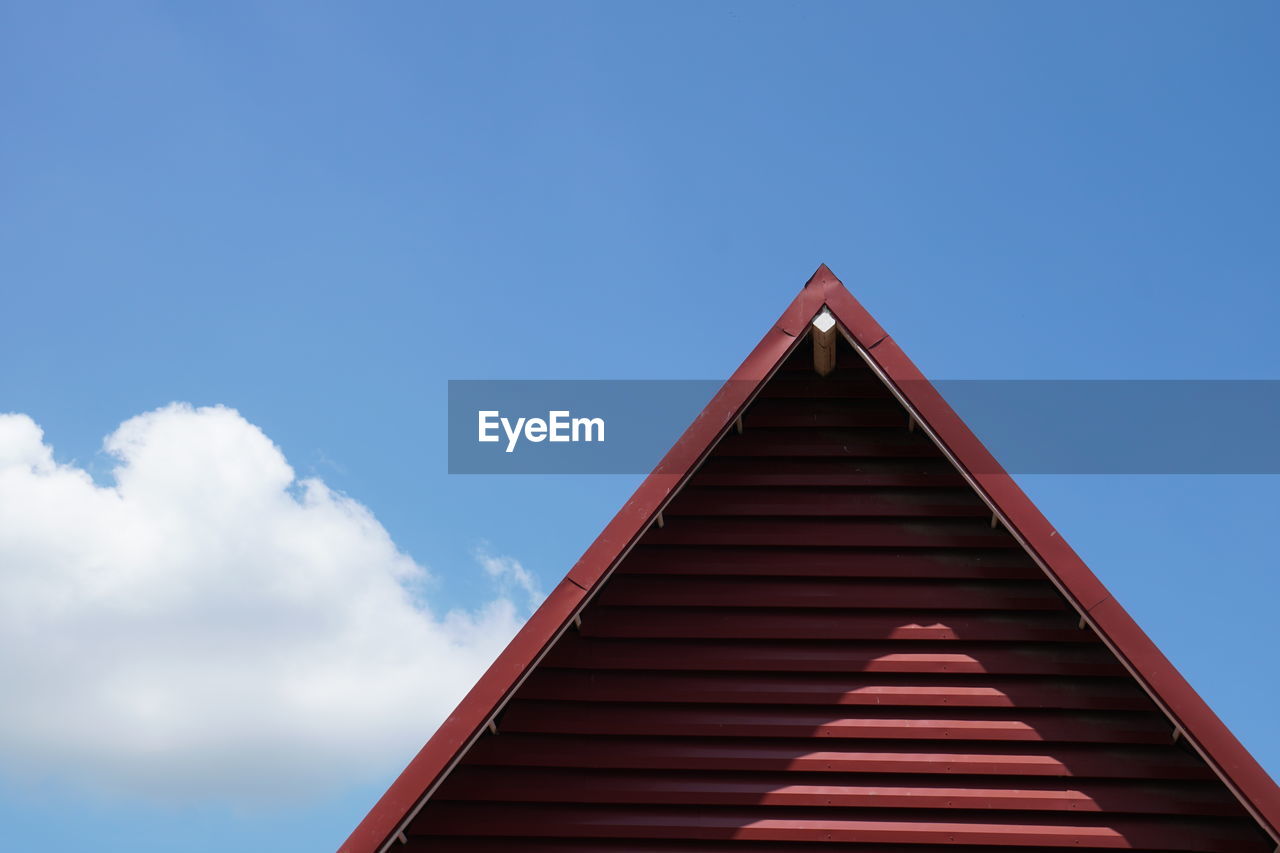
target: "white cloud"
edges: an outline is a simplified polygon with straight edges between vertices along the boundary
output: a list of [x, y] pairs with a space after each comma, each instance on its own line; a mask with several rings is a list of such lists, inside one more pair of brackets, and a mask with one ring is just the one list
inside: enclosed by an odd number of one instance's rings
[[516, 561], [484, 552], [476, 556], [500, 587], [492, 602], [474, 612], [432, 613], [408, 591], [426, 579], [426, 570], [400, 551], [368, 509], [313, 479], [298, 480], [281, 452], [260, 430], [229, 408], [173, 405], [128, 420], [104, 442], [117, 461], [113, 486], [98, 486], [82, 468], [57, 464], [37, 424], [25, 415], [0, 415], [0, 766], [12, 774], [48, 774], [106, 790], [176, 797], [210, 797], [242, 802], [296, 796], [379, 777], [408, 759], [516, 630], [524, 614], [509, 594], [517, 589], [532, 602], [540, 598], [534, 578]]
[[525, 596], [530, 610], [535, 609], [545, 597], [535, 577], [517, 559], [493, 554], [488, 543], [484, 543], [473, 552], [476, 559], [488, 575], [498, 583], [501, 590], [507, 594], [514, 590], [519, 590]]

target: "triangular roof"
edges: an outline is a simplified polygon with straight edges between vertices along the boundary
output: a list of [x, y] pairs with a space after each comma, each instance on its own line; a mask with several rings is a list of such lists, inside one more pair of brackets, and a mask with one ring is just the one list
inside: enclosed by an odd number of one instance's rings
[[[1125, 813], [1118, 825], [1101, 828], [1083, 812], [1107, 812], [1106, 795], [1072, 792], [1083, 800], [1047, 805], [1022, 805], [1009, 807], [1039, 809], [1074, 810], [1079, 804], [1080, 811], [1058, 820], [1052, 830], [1043, 827], [1021, 827], [989, 818], [974, 821], [971, 813], [959, 823], [934, 812], [917, 813], [928, 817], [913, 825], [919, 829], [905, 834], [892, 813], [887, 817], [883, 809], [895, 804], [866, 793], [870, 789], [857, 789], [872, 799], [855, 802], [873, 809], [865, 813], [866, 818], [853, 823], [810, 821], [808, 813], [798, 812], [795, 821], [781, 821], [784, 829], [769, 829], [754, 814], [724, 811], [728, 807], [716, 800], [713, 807], [698, 812], [703, 815], [698, 832], [686, 835], [667, 826], [673, 820], [667, 812], [642, 810], [628, 814], [641, 826], [614, 827], [600, 831], [614, 840], [613, 846], [581, 847], [590, 850], [657, 850], [653, 841], [630, 847], [616, 840], [630, 836], [642, 839], [667, 838], [690, 838], [703, 840], [689, 843], [687, 846], [661, 848], [682, 851], [721, 849], [713, 839], [772, 839], [773, 841], [852, 841], [896, 845], [896, 844], [977, 845], [969, 848], [1014, 844], [1021, 845], [1018, 849], [1039, 849], [1037, 846], [1076, 846], [1082, 848], [1261, 851], [1262, 830], [1270, 836], [1269, 846], [1280, 839], [1280, 795], [1277, 786], [1166, 659], [894, 342], [825, 265], [821, 266], [722, 389], [690, 426], [494, 663], [378, 802], [340, 849], [340, 853], [377, 853], [401, 841], [410, 842], [410, 850], [417, 846], [412, 837], [416, 831], [410, 827], [428, 800], [479, 742], [490, 752], [503, 749], [501, 736], [487, 733], [494, 731], [500, 714], [563, 636], [569, 644], [584, 610], [602, 590], [611, 576], [638, 543], [649, 549], [643, 559], [652, 562], [653, 545], [679, 546], [683, 541], [676, 529], [678, 519], [670, 520], [662, 531], [664, 510], [670, 516], [669, 506], [725, 437], [738, 442], [742, 437], [732, 438], [741, 428], [743, 415], [767, 384], [786, 365], [808, 358], [808, 353], [799, 347], [808, 338], [812, 322], [825, 309], [837, 322], [845, 357], [857, 363], [847, 369], [870, 372], [905, 409], [916, 438], [927, 437], [955, 468], [947, 475], [954, 478], [957, 473], [956, 485], [970, 487], [985, 506], [981, 508], [976, 502], [963, 511], [990, 513], [992, 535], [1011, 536], [1015, 544], [1008, 544], [1021, 558], [1021, 549], [1029, 558], [1025, 570], [1032, 575], [1017, 575], [1021, 568], [1004, 577], [1033, 577], [1042, 586], [1046, 578], [1060, 595], [1053, 606], [1060, 604], [1073, 625], [1077, 618], [1079, 627], [1090, 643], [1102, 644], [1115, 656], [1105, 662], [1123, 679], [1126, 673], [1147, 696], [1140, 699], [1153, 720], [1161, 714], [1168, 718], [1167, 746], [1181, 740], [1187, 761], [1202, 761], [1204, 780], [1196, 785], [1223, 785], [1239, 802], [1225, 811], [1225, 806], [1206, 807], [1214, 815], [1239, 814], [1233, 820], [1256, 821], [1257, 827], [1248, 830], [1243, 838], [1229, 833], [1223, 839], [1203, 842], [1206, 846], [1177, 846], [1169, 838], [1195, 836], [1196, 829], [1178, 824], [1177, 812], [1195, 815], [1197, 808], [1185, 791], [1171, 793], [1173, 805], [1161, 819], [1169, 822], [1164, 837], [1154, 830], [1146, 817], [1135, 818], [1127, 812], [1144, 812], [1144, 807], [1117, 804], [1114, 811]], [[668, 588], [686, 596], [685, 604], [706, 604], [706, 595], [718, 596], [723, 601], [727, 587], [706, 580], [672, 578], [670, 575], [633, 578], [631, 574], [620, 575], [622, 587], [615, 586], [603, 598], [603, 607], [611, 603], [607, 596], [621, 589], [614, 597], [629, 595], [622, 604], [654, 604], [646, 598], [662, 598]], [[747, 738], [800, 725], [791, 710], [762, 722], [759, 719], [741, 720], [721, 705], [714, 706], [716, 725], [721, 731]], [[941, 789], [929, 788], [932, 794], [918, 802], [959, 809], [951, 800], [965, 797], [961, 787], [981, 777], [972, 774], [1003, 772], [966, 765], [965, 760], [976, 761], [977, 756], [945, 752], [930, 756], [947, 764], [943, 772], [969, 774], [963, 777], [969, 781], [938, 794]], [[961, 637], [985, 650], [993, 637], [984, 635], [974, 616], [966, 624], [962, 618], [951, 620], [951, 626], [919, 624], [908, 626], [922, 637], [955, 639]], [[988, 689], [1002, 698], [996, 704], [1046, 709], [1054, 704], [1044, 699], [1030, 700], [1030, 706], [1019, 698], [1026, 693], [1027, 674], [1035, 671], [1014, 666], [1008, 672], [1021, 673], [1022, 687], [1008, 685], [1014, 678], [996, 679]], [[862, 720], [857, 725], [881, 725], [890, 744], [900, 746], [904, 737], [918, 737], [902, 727], [939, 725], [936, 721], [921, 720], [918, 715], [897, 714], [906, 719], [888, 720], [873, 716], [870, 722]], [[915, 595], [889, 571], [889, 580], [876, 579], [873, 586], [860, 587], [859, 607], [874, 607], [866, 602], [878, 594], [907, 596], [883, 606], [898, 607]], [[741, 604], [759, 603], [752, 595], [801, 595], [797, 590], [779, 584], [774, 580], [746, 579], [735, 588], [743, 591]], [[937, 737], [967, 739], [959, 726], [1000, 726], [1037, 730], [1037, 723], [1027, 723], [1027, 713], [1015, 720], [1001, 718], [1002, 722], [948, 722], [948, 728]], [[1021, 770], [1024, 790], [1013, 793], [1040, 802], [1037, 798], [1066, 796], [1062, 791], [1050, 791], [1039, 771]], [[744, 534], [743, 527], [724, 528], [730, 541], [772, 547], [778, 543], [768, 538], [769, 524], [757, 522], [750, 527], [755, 532]], [[630, 731], [625, 725], [663, 728], [663, 712], [656, 705], [638, 715], [638, 720], [610, 729], [608, 722], [595, 724], [600, 731], [616, 733]], [[669, 733], [690, 737], [704, 729], [698, 727], [705, 724], [690, 716], [690, 711], [675, 708], [679, 721], [667, 723]], [[943, 679], [963, 670], [940, 662], [945, 655], [922, 656], [933, 663], [920, 663], [917, 669], [898, 667], [898, 671], [944, 673]], [[1005, 764], [1032, 759], [1006, 743], [985, 749], [985, 758], [1005, 756]], [[1160, 765], [1158, 761], [1148, 775], [1157, 780], [1181, 774], [1184, 779], [1201, 778], [1180, 765]], [[613, 673], [620, 696], [644, 691], [643, 679], [636, 681], [633, 675]], [[888, 560], [894, 553], [884, 549], [898, 540], [832, 541], [836, 545], [871, 544], [881, 549], [861, 552], [860, 559], [873, 552]], [[1139, 716], [1125, 717], [1130, 734], [1110, 739], [1123, 742], [1126, 736], [1134, 743], [1152, 743], [1148, 734], [1133, 734], [1149, 723], [1138, 724]], [[718, 510], [705, 508], [708, 501], [719, 500], [716, 488], [685, 500], [698, 500], [700, 508], [686, 509], [685, 513], [718, 515]], [[442, 825], [473, 819], [484, 822], [484, 810], [469, 813], [466, 808], [454, 809], [452, 818], [441, 817]], [[422, 849], [497, 850], [508, 849], [491, 840], [475, 846], [459, 846], [456, 842]], [[715, 669], [718, 664], [732, 669], [736, 665], [722, 654], [718, 659], [713, 648], [704, 648], [705, 668]], [[824, 480], [821, 474], [796, 475], [791, 481], [792, 485], [804, 483], [821, 487], [823, 482], [837, 483], [837, 480]], [[532, 821], [555, 822], [563, 813], [543, 804]], [[1044, 732], [1063, 724], [1063, 718], [1041, 730], [1032, 731], [1021, 740], [1055, 740]], [[999, 559], [994, 565], [989, 562], [976, 577], [980, 579], [1000, 577]], [[999, 664], [970, 661], [976, 671], [991, 674], [999, 669]], [[1035, 623], [1028, 636], [1048, 636], [1057, 628]], [[1087, 674], [1103, 672], [1098, 661], [1088, 665], [1081, 663], [1074, 672]], [[849, 736], [826, 732], [826, 728], [833, 728], [837, 723], [825, 727], [817, 723], [811, 725], [813, 736]], [[1055, 662], [1048, 671], [1066, 673], [1071, 669], [1066, 657]], [[603, 812], [592, 812], [590, 819], [603, 826], [611, 819]], [[545, 677], [535, 698], [559, 695], [547, 687]], [[704, 479], [703, 483], [746, 482], [734, 474], [727, 480]], [[1014, 644], [1012, 652], [989, 652], [995, 662], [1002, 655], [1023, 653]], [[535, 849], [533, 841], [517, 842], [509, 849]], [[550, 844], [536, 849], [571, 849], [568, 842]], [[947, 690], [927, 678], [915, 680], [938, 690]], [[991, 593], [972, 586], [968, 590], [980, 598]], [[995, 740], [1020, 740], [1020, 736], [992, 735]], [[761, 850], [792, 850], [792, 847], [766, 845]], [[948, 700], [920, 700], [917, 704], [945, 704]], [[1061, 710], [1028, 712], [1033, 716], [1064, 712]], [[1078, 688], [1069, 684], [1059, 689], [1055, 696]], [[883, 772], [913, 772], [896, 765]], [[1158, 798], [1163, 795], [1148, 788], [1143, 796]], [[753, 647], [757, 653], [772, 654], [776, 649]], [[879, 530], [886, 524], [872, 517], [864, 527], [871, 529], [870, 522], [880, 524]], [[894, 528], [896, 532], [917, 529], [907, 524]], [[808, 665], [808, 673], [823, 669], [811, 661]], [[1023, 603], [1009, 606], [1034, 609], [1039, 605]], [[1132, 830], [1126, 830], [1124, 820], [1137, 820]], [[1075, 718], [1089, 718], [1078, 710], [1067, 715]], [[909, 846], [908, 850], [934, 850], [934, 847]], [[640, 761], [626, 766], [634, 768], [651, 766]], [[963, 540], [985, 546], [981, 537]], [[897, 664], [885, 663], [879, 670], [894, 669]], [[791, 761], [789, 768], [804, 767], [803, 762]], [[988, 599], [973, 607], [993, 607]], [[1115, 762], [1128, 760], [1121, 753], [1115, 753]], [[829, 588], [817, 591], [814, 595], [831, 595]], [[1079, 708], [1087, 706], [1067, 702], [1065, 708]], [[555, 651], [564, 658], [564, 642]], [[831, 574], [825, 568], [812, 573], [818, 575]], [[869, 516], [885, 515], [882, 511], [869, 511]], [[716, 529], [713, 517], [705, 529]], [[1079, 776], [1080, 773], [1063, 771], [1060, 775]], [[990, 799], [992, 792], [974, 789]], [[861, 671], [870, 672], [878, 668], [866, 665]], [[1135, 710], [1136, 704], [1114, 706]], [[776, 693], [768, 702], [790, 701], [777, 698]], [[982, 551], [972, 553], [980, 564]], [[888, 655], [885, 660], [912, 656]], [[609, 777], [613, 784], [621, 784], [616, 776]], [[948, 595], [955, 595], [960, 588], [949, 589]], [[812, 689], [814, 675], [805, 683]], [[610, 742], [616, 748], [620, 742], [616, 737]], [[737, 740], [738, 744], [753, 743], [751, 740]], [[878, 776], [869, 779], [882, 783], [884, 780]], [[598, 676], [602, 685], [608, 674]], [[902, 629], [892, 636], [905, 636]], [[853, 734], [853, 737], [866, 738], [866, 734]], [[984, 808], [999, 808], [987, 802]], [[546, 731], [568, 731], [552, 727]], [[905, 702], [891, 701], [889, 704], [902, 705]], [[456, 834], [456, 829], [439, 831]], [[963, 721], [967, 712], [957, 715]], [[896, 482], [891, 476], [884, 483]], [[473, 780], [473, 787], [484, 781]], [[908, 562], [896, 564], [910, 568]], [[839, 725], [854, 725], [844, 720]], [[1013, 797], [1009, 790], [1000, 793]], [[1098, 653], [1106, 655], [1099, 644]], [[643, 629], [632, 636], [644, 635]], [[1047, 660], [1047, 652], [1038, 658]], [[1104, 780], [1102, 787], [1113, 784]], [[1085, 649], [1080, 654], [1094, 654]], [[635, 664], [629, 672], [643, 665]], [[819, 835], [805, 835], [811, 830]], [[897, 499], [892, 493], [886, 499]], [[675, 683], [670, 677], [664, 683]], [[492, 738], [492, 744], [481, 739]], [[1105, 750], [1101, 761], [1107, 761]], [[1054, 771], [1043, 771], [1053, 777]], [[730, 762], [723, 767], [737, 766]], [[794, 528], [795, 530], [810, 530], [810, 528]], [[640, 769], [628, 773], [643, 773]]]

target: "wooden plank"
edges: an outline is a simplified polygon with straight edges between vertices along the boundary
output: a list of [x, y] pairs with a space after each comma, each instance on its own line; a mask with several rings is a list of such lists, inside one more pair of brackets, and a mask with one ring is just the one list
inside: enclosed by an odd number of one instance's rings
[[[743, 842], [733, 841], [671, 839], [582, 838], [542, 838], [520, 837], [471, 838], [460, 836], [438, 836], [426, 834], [409, 837], [409, 844], [396, 849], [396, 853], [511, 853], [655, 853], [799, 853], [814, 853], [815, 848], [808, 842], [762, 841]], [[926, 844], [914, 844], [908, 847], [896, 844], [841, 843], [825, 842], [819, 850], [823, 853], [985, 853], [989, 848], [984, 847]], [[1001, 847], [1002, 853], [1044, 853], [1044, 847]]]
[[1024, 552], [1014, 549], [863, 549], [795, 547], [736, 547], [729, 545], [692, 546], [643, 544], [628, 555], [619, 568], [619, 573], [693, 574], [745, 576], [764, 575], [897, 578], [1016, 579], [1033, 579], [1048, 584], [1042, 573]]
[[[906, 411], [893, 400], [881, 401], [859, 400], [856, 405], [831, 407], [824, 411], [815, 406], [807, 408], [788, 407], [769, 411], [755, 406], [744, 415], [744, 423], [753, 428], [901, 428], [906, 422]], [[841, 400], [815, 402], [844, 403]], [[788, 401], [761, 401], [766, 402], [792, 402]]]
[[797, 405], [794, 399], [779, 398], [771, 399], [756, 400], [743, 415], [744, 422], [754, 428], [792, 428], [815, 427], [822, 428], [903, 427], [906, 422], [906, 410], [893, 398], [862, 399], [845, 399], [835, 398], [806, 401], [804, 405]]
[[892, 396], [878, 379], [869, 373], [837, 377], [813, 378], [811, 373], [802, 378], [781, 374], [764, 386], [759, 395], [759, 399], [787, 398], [792, 399], [852, 399], [893, 400]]
[[583, 622], [582, 634], [595, 637], [713, 638], [724, 639], [823, 639], [927, 641], [940, 640], [1089, 643], [1097, 640], [1090, 631], [1078, 629], [1074, 614], [1039, 613], [1029, 616], [914, 611], [903, 613], [875, 611], [829, 612], [818, 610], [772, 610], [741, 608], [642, 608], [597, 606]]
[[[671, 839], [582, 838], [542, 838], [520, 837], [471, 838], [460, 836], [424, 835], [410, 836], [408, 845], [396, 849], [395, 853], [510, 853], [654, 853], [798, 853], [814, 853], [815, 848], [808, 842], [762, 841], [743, 842], [733, 841]], [[907, 847], [896, 844], [840, 843], [825, 842], [819, 850], [823, 853], [984, 853], [990, 848], [984, 847], [925, 844], [914, 844]], [[1002, 853], [1043, 853], [1045, 847], [1000, 847]]]
[[1208, 818], [1179, 819], [1144, 816], [1105, 816], [1057, 814], [1039, 821], [997, 822], [989, 817], [963, 817], [925, 812], [913, 819], [874, 812], [841, 818], [822, 811], [798, 809], [763, 817], [751, 810], [710, 808], [587, 806], [551, 804], [477, 804], [445, 802], [431, 806], [431, 831], [436, 834], [517, 836], [764, 840], [780, 841], [990, 845], [1000, 847], [1019, 845], [1105, 849], [1180, 851], [1187, 853], [1273, 853], [1258, 831], [1243, 821]]
[[1120, 780], [1046, 781], [1020, 778], [1016, 786], [1001, 786], [979, 780], [928, 783], [927, 777], [848, 775], [820, 775], [588, 770], [551, 768], [463, 767], [456, 771], [435, 799], [487, 801], [665, 804], [720, 806], [941, 809], [988, 811], [1060, 811], [1245, 816], [1244, 809], [1219, 786], [1190, 782], [1173, 783]]
[[[824, 471], [843, 473], [925, 473], [954, 475], [958, 473], [952, 463], [943, 456], [871, 457], [862, 458], [844, 457], [821, 458], [804, 456], [793, 457], [731, 456], [712, 454], [693, 476], [706, 472], [719, 473], [755, 473], [766, 470], [774, 470], [789, 473], [818, 473]], [[835, 434], [844, 434], [850, 431], [835, 430]], [[871, 433], [862, 430], [863, 435]]]
[[742, 435], [728, 434], [716, 448], [716, 454], [725, 457], [774, 457], [843, 458], [884, 457], [888, 458], [939, 457], [941, 453], [928, 437], [921, 433], [893, 427], [841, 428], [759, 428], [747, 430]]
[[958, 520], [898, 521], [870, 519], [760, 518], [744, 519], [689, 517], [660, 529], [651, 528], [641, 541], [653, 545], [721, 545], [744, 546], [910, 548], [949, 548], [1020, 549], [1019, 543], [1002, 528], [991, 529], [986, 519]]
[[964, 481], [958, 474], [943, 472], [919, 472], [912, 470], [897, 472], [824, 471], [787, 473], [778, 469], [767, 460], [754, 471], [724, 472], [699, 472], [691, 482], [691, 487], [739, 487], [743, 488], [772, 487], [912, 488], [921, 490], [951, 488], [963, 485]]
[[950, 709], [931, 708], [924, 712], [900, 708], [881, 710], [866, 707], [829, 710], [721, 705], [688, 705], [676, 706], [630, 703], [545, 702], [515, 701], [503, 712], [503, 736], [513, 732], [577, 735], [616, 735], [694, 737], [851, 739], [856, 740], [1028, 741], [1137, 744], [1169, 744], [1170, 730], [1167, 721], [1155, 714], [1114, 713], [1108, 714], [1056, 710]]
[[[958, 478], [959, 474], [949, 461], [942, 457], [917, 456], [900, 458], [782, 457], [741, 456], [736, 457], [712, 455], [691, 478], [691, 483], [703, 484], [700, 478], [704, 475], [775, 473], [779, 474], [886, 475], [927, 474], [943, 477]], [[965, 484], [962, 477], [957, 481], [953, 479], [953, 484]]]
[[690, 486], [666, 510], [667, 516], [706, 516], [917, 517], [990, 517], [990, 509], [968, 489], [848, 489], [811, 487], [738, 488]]
[[734, 771], [783, 771], [829, 773], [947, 774], [1186, 780], [1213, 780], [1213, 773], [1195, 757], [1175, 747], [1124, 747], [1084, 744], [983, 744], [980, 749], [932, 744], [909, 749], [895, 744], [857, 746], [816, 743], [808, 739], [791, 740], [707, 739], [692, 741], [676, 738], [543, 735], [511, 733], [478, 741], [469, 755], [469, 763], [479, 766], [522, 766]]
[[945, 609], [950, 610], [1067, 611], [1067, 606], [1053, 587], [1043, 582], [1012, 582], [894, 581], [878, 579], [840, 579], [789, 577], [762, 577], [622, 575], [610, 580], [597, 599], [600, 605], [688, 607], [761, 607], [867, 609]]
[[[1155, 711], [1155, 707], [1138, 687], [1122, 679], [1002, 678], [993, 676], [774, 674], [749, 673], [589, 671], [545, 669], [532, 675], [517, 694], [521, 699], [634, 703], [694, 703], [901, 707], [961, 707], [1130, 711]], [[1162, 742], [1169, 740], [1170, 725], [1163, 721], [1160, 727]]]
[[736, 672], [749, 671], [756, 677], [765, 672], [795, 673], [802, 679], [806, 673], [902, 673], [1127, 677], [1127, 671], [1101, 644], [1024, 646], [969, 643], [957, 649], [954, 643], [913, 643], [906, 651], [897, 643], [751, 641], [619, 639], [566, 636], [546, 658], [546, 667], [606, 670], [702, 671], [694, 678], [705, 679], [717, 671], [730, 679]]

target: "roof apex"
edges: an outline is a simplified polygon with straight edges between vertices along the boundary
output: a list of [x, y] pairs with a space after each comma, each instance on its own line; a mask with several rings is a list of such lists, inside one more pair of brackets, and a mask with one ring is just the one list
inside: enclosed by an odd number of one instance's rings
[[834, 282], [839, 285], [841, 284], [838, 278], [828, 266], [828, 265], [822, 262], [806, 282], [805, 287], [809, 287], [814, 286], [821, 287], [825, 290], [828, 282]]

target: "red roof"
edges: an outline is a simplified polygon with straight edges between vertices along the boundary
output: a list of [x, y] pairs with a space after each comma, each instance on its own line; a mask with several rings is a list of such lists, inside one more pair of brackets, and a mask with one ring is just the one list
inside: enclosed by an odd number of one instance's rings
[[[342, 846], [339, 853], [375, 853], [389, 847], [444, 851], [800, 851], [819, 841], [865, 852], [1059, 848], [1272, 853], [1280, 836], [1280, 795], [1275, 784], [1170, 664], [870, 315], [823, 265], [737, 371]], [[842, 332], [834, 373], [818, 378], [808, 342], [812, 320], [826, 307]]]

